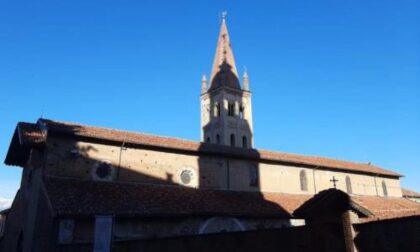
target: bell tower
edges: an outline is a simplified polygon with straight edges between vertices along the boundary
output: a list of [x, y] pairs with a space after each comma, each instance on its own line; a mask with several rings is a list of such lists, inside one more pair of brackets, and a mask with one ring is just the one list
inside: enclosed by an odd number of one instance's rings
[[226, 22], [226, 13], [223, 13], [221, 25], [211, 74], [209, 84], [204, 74], [202, 78], [201, 93], [201, 141], [211, 143], [246, 148], [253, 148], [253, 143], [252, 109], [251, 102], [251, 93], [249, 89], [248, 74], [246, 68], [243, 75], [243, 86], [241, 87], [228, 32]]

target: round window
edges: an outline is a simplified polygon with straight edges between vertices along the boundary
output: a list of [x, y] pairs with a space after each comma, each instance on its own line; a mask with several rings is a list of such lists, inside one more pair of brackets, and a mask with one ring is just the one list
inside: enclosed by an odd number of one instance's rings
[[96, 174], [99, 178], [103, 179], [109, 177], [111, 173], [111, 168], [110, 164], [103, 162], [99, 164], [96, 169]]
[[192, 171], [188, 170], [185, 170], [181, 172], [180, 177], [181, 181], [183, 184], [187, 184], [191, 183], [193, 174], [192, 175]]

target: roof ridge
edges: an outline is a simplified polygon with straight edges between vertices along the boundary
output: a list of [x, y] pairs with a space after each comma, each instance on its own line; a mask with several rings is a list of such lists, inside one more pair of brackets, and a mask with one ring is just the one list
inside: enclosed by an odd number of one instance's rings
[[[132, 144], [138, 144], [146, 146], [153, 146], [161, 148], [171, 149], [197, 153], [202, 152], [211, 155], [220, 155], [235, 158], [278, 162], [294, 164], [298, 166], [302, 166], [318, 167], [322, 169], [332, 169], [342, 171], [348, 171], [378, 175], [400, 177], [401, 175], [393, 171], [376, 166], [356, 162], [325, 157], [314, 156], [276, 151], [272, 151], [260, 149], [246, 149], [235, 147], [225, 146], [166, 136], [161, 136], [147, 133], [116, 129], [104, 127], [85, 125], [77, 123], [58, 121], [42, 118], [38, 120], [39, 128], [45, 128], [52, 131], [60, 132], [64, 134], [71, 134], [75, 136], [92, 138]], [[12, 157], [8, 155], [6, 164], [16, 164]], [[43, 122], [46, 125], [42, 126]]]
[[368, 165], [368, 166], [380, 168], [379, 166], [375, 165], [371, 165], [367, 163], [357, 161], [353, 161], [345, 159], [341, 159], [332, 157], [328, 157], [318, 156], [311, 154], [293, 153], [290, 152], [276, 151], [264, 149], [257, 149], [260, 151], [275, 153], [281, 153], [299, 156], [311, 158], [315, 158], [326, 159], [337, 161], [344, 162], [352, 163], [362, 165]]
[[[169, 140], [172, 139], [193, 143], [208, 144], [208, 143], [182, 138], [171, 136], [163, 135], [159, 135], [151, 133], [132, 131], [130, 130], [118, 129], [107, 127], [88, 125], [78, 123], [61, 121], [53, 120], [44, 118], [43, 120], [48, 121], [54, 123], [58, 123], [67, 125], [72, 126], [76, 126], [87, 127], [91, 128], [107, 130], [132, 134], [148, 136], [161, 138], [165, 138]], [[370, 165], [366, 163], [348, 160], [336, 158], [326, 157], [309, 154], [296, 153], [280, 151], [273, 150], [261, 149], [253, 148], [253, 150], [261, 151], [276, 154], [281, 154], [292, 155], [311, 158], [316, 158], [332, 160], [341, 162], [345, 162], [357, 164], [362, 165], [368, 165], [374, 167], [381, 168], [375, 165]], [[231, 146], [226, 146], [229, 147]]]
[[126, 133], [154, 137], [170, 139], [174, 139], [187, 142], [196, 143], [201, 143], [196, 141], [188, 139], [171, 136], [163, 135], [159, 135], [151, 133], [136, 131], [121, 129], [117, 129], [108, 127], [89, 125], [71, 122], [60, 121], [42, 118], [43, 121], [48, 121], [54, 123], [62, 124], [70, 126], [77, 126], [86, 127], [104, 130], [108, 130], [122, 133]]

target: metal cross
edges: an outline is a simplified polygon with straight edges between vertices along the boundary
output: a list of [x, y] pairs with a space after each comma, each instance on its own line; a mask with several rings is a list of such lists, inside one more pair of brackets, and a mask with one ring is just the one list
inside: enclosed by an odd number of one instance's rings
[[334, 188], [336, 188], [336, 182], [338, 182], [338, 181], [335, 177], [335, 176], [332, 177], [334, 178], [329, 181], [334, 183], [333, 184]]

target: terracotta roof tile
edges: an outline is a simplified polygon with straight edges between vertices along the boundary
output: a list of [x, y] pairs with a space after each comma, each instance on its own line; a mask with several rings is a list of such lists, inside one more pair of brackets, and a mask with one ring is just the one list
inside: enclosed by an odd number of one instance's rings
[[[120, 216], [172, 217], [189, 216], [226, 216], [268, 218], [291, 218], [294, 212], [312, 199], [314, 195], [228, 191], [195, 189], [178, 186], [169, 186], [115, 182], [100, 182], [74, 179], [58, 178], [47, 178], [44, 182], [47, 194], [55, 213], [61, 216], [89, 216], [99, 214], [112, 214]], [[402, 198], [370, 196], [351, 196], [351, 202], [368, 211], [371, 216], [359, 219], [364, 222], [412, 216], [420, 216], [420, 204]]]
[[361, 218], [362, 222], [367, 222], [371, 221], [388, 219], [395, 218], [413, 216], [420, 216], [420, 204], [403, 198], [391, 197], [367, 196], [351, 196], [353, 201], [370, 210], [374, 215], [368, 218], [362, 219]]
[[312, 197], [294, 211], [294, 215], [300, 217], [307, 219], [313, 219], [326, 214], [328, 215], [331, 214], [341, 213], [349, 209], [354, 211], [360, 216], [366, 217], [373, 214], [370, 210], [354, 202], [350, 195], [342, 191], [337, 189], [333, 188], [321, 191]]
[[400, 174], [373, 165], [339, 160], [328, 158], [301, 155], [261, 150], [237, 148], [221, 145], [203, 143], [173, 138], [150, 135], [104, 128], [95, 127], [77, 124], [52, 121], [43, 119], [39, 122], [46, 124], [48, 128], [48, 132], [53, 131], [77, 136], [88, 137], [106, 140], [151, 146], [208, 154], [223, 155], [240, 158], [292, 163], [299, 165], [307, 165], [322, 168], [355, 171], [365, 173], [378, 174], [390, 176], [401, 176]]
[[5, 164], [10, 165], [17, 165], [22, 167], [25, 165], [32, 147], [38, 147], [43, 145], [45, 141], [45, 137], [37, 124], [27, 123], [23, 122], [19, 122], [16, 127], [5, 159]]
[[44, 182], [47, 194], [55, 213], [61, 216], [70, 215], [78, 215], [113, 214], [121, 216], [147, 216], [152, 217], [157, 216], [161, 217], [190, 216], [226, 216], [249, 217], [272, 217], [289, 218], [294, 210], [311, 196], [302, 195], [280, 194], [263, 194], [256, 192], [245, 192], [195, 189], [177, 186], [169, 186], [115, 182], [99, 182], [57, 178], [47, 178]]
[[420, 198], [420, 194], [414, 191], [408, 190], [409, 189], [402, 188], [402, 193], [404, 197], [413, 197]]
[[19, 133], [19, 138], [22, 144], [32, 146], [40, 145], [44, 143], [45, 138], [40, 129], [36, 124], [21, 122], [17, 124], [17, 129]]

